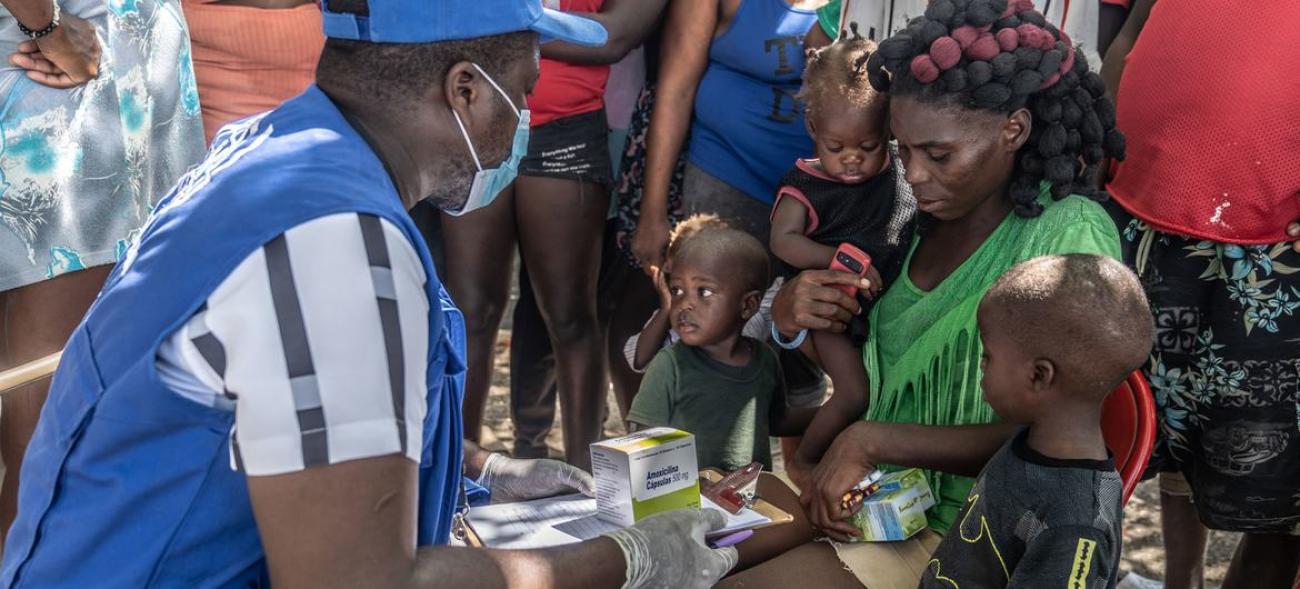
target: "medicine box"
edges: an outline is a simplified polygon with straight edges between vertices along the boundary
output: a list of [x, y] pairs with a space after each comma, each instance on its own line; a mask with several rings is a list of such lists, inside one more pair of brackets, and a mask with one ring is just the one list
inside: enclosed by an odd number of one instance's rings
[[630, 435], [591, 444], [592, 473], [596, 482], [596, 496], [599, 519], [626, 527], [653, 514], [689, 507], [700, 508], [699, 478], [694, 436], [688, 432], [665, 427], [644, 430]]
[[923, 471], [914, 468], [886, 474], [878, 481], [881, 489], [864, 499], [861, 510], [850, 519], [863, 533], [862, 541], [875, 542], [903, 540], [909, 538], [927, 526], [926, 510], [934, 505], [936, 501]]

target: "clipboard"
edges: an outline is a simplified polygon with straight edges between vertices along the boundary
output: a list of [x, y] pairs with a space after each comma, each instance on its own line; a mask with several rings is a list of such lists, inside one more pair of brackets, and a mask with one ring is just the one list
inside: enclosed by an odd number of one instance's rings
[[[772, 521], [756, 525], [750, 528], [755, 530], [785, 524], [793, 521], [793, 516], [762, 498], [758, 498], [749, 508]], [[482, 540], [469, 521], [466, 521], [465, 532], [465, 544], [472, 547], [484, 547]], [[722, 473], [713, 468], [700, 471], [700, 478], [705, 481], [716, 482], [722, 478]]]
[[[756, 530], [789, 523], [794, 519], [792, 515], [760, 497], [759, 496], [749, 508], [772, 521], [750, 528]], [[722, 472], [717, 469], [710, 468], [699, 471], [700, 479], [712, 483], [719, 481], [723, 476]], [[768, 472], [764, 472], [770, 476], [775, 476]]]

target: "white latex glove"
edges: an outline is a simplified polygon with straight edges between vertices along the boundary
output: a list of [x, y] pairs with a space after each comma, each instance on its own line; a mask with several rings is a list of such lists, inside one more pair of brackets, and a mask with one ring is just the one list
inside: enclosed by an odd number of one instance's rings
[[721, 512], [710, 509], [681, 509], [649, 517], [630, 527], [606, 535], [617, 543], [624, 554], [626, 565], [626, 580], [623, 589], [686, 589], [711, 587], [736, 565], [739, 555], [734, 547], [711, 549], [705, 545], [705, 533], [724, 526], [726, 519]]
[[594, 496], [594, 482], [590, 474], [578, 468], [559, 461], [547, 459], [516, 459], [493, 453], [488, 457], [477, 483], [490, 490], [492, 503], [516, 502], [578, 492], [590, 497]]

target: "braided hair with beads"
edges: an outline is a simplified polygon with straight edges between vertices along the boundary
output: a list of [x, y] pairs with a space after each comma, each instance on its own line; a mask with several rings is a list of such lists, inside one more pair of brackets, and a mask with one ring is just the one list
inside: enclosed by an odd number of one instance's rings
[[882, 42], [867, 62], [867, 73], [873, 87], [892, 96], [909, 96], [919, 101], [1008, 114], [1026, 108], [1034, 120], [1028, 141], [1018, 153], [1009, 191], [1017, 215], [1034, 218], [1043, 211], [1038, 199], [1043, 181], [1049, 184], [1052, 197], [1059, 200], [1072, 193], [1104, 201], [1107, 194], [1091, 186], [1098, 167], [1106, 158], [1123, 160], [1125, 141], [1116, 127], [1114, 104], [1105, 96], [1105, 84], [1066, 34], [1047, 22], [1030, 0], [932, 0], [923, 16], [912, 19], [906, 28]]

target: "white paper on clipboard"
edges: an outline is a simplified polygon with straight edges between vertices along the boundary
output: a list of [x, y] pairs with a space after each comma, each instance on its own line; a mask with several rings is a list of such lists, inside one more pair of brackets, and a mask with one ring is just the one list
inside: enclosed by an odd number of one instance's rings
[[[575, 494], [524, 502], [500, 504], [472, 508], [468, 515], [468, 522], [484, 545], [489, 547], [518, 549], [537, 548], [577, 543], [621, 528], [598, 518], [595, 499]], [[727, 513], [702, 496], [701, 506], [716, 510], [727, 516], [727, 523], [721, 529], [708, 534], [712, 537], [771, 523], [771, 519], [747, 508], [735, 515]]]

